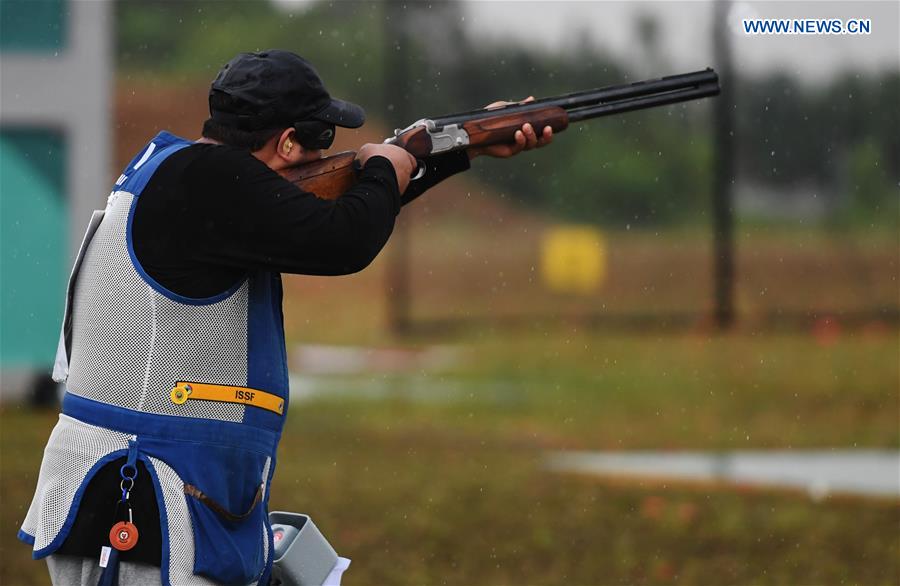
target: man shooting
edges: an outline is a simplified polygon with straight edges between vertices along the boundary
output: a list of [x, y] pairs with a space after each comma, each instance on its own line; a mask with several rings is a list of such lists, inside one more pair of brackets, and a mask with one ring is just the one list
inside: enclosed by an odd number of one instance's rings
[[137, 154], [115, 183], [104, 212], [94, 214], [71, 276], [54, 378], [67, 383], [62, 412], [47, 444], [34, 498], [18, 536], [47, 561], [53, 584], [267, 584], [271, 580], [273, 540], [266, 514], [277, 446], [288, 409], [288, 381], [281, 309], [281, 273], [340, 275], [362, 270], [374, 259], [390, 237], [399, 209], [443, 179], [469, 168], [469, 159], [482, 154], [504, 158], [549, 143], [553, 132], [547, 127], [539, 138], [528, 123], [515, 132], [514, 141], [441, 154], [427, 160], [425, 176], [410, 184], [417, 162], [403, 147], [370, 143], [359, 149], [357, 181], [336, 200], [326, 202], [284, 178], [293, 167], [319, 159], [332, 143], [336, 127], [355, 128], [364, 124], [364, 111], [357, 105], [331, 98], [311, 64], [290, 52], [274, 50], [237, 56], [218, 73], [209, 93], [210, 117], [196, 143], [162, 132]]

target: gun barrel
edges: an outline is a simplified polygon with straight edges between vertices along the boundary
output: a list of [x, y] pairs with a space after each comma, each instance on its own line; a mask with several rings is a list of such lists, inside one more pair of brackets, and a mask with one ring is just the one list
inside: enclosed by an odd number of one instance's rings
[[532, 111], [551, 106], [561, 107], [569, 113], [571, 122], [621, 112], [629, 111], [719, 94], [718, 75], [708, 67], [706, 70], [664, 77], [658, 79], [577, 92], [568, 94], [535, 100], [526, 104], [518, 104], [492, 110], [477, 110], [446, 116], [432, 118], [436, 127], [441, 128], [449, 124], [458, 124], [491, 117], [500, 112], [506, 114]]
[[666, 105], [717, 95], [721, 92], [717, 83], [714, 84], [706, 84], [694, 87], [673, 90], [665, 92], [622, 99], [575, 108], [568, 110], [570, 123], [603, 116]]

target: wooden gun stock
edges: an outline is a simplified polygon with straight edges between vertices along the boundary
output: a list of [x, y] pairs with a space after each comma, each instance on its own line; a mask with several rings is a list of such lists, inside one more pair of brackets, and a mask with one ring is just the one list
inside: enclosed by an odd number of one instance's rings
[[304, 191], [312, 193], [322, 199], [334, 200], [345, 192], [356, 183], [358, 172], [355, 163], [356, 151], [344, 151], [288, 170], [284, 177]]

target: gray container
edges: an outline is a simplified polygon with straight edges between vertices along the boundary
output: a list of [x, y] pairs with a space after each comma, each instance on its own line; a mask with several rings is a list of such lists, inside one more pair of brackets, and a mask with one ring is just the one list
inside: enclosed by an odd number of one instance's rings
[[269, 513], [269, 520], [274, 534], [279, 531], [281, 538], [276, 540], [274, 551], [273, 584], [287, 586], [321, 586], [337, 563], [338, 555], [313, 522], [307, 515], [276, 511]]

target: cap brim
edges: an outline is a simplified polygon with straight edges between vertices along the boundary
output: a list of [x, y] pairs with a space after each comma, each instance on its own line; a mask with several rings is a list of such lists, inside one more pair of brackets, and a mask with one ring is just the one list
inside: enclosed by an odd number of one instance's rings
[[357, 128], [363, 125], [365, 121], [365, 112], [363, 108], [350, 102], [332, 98], [330, 104], [318, 112], [309, 117], [328, 122], [346, 128]]

